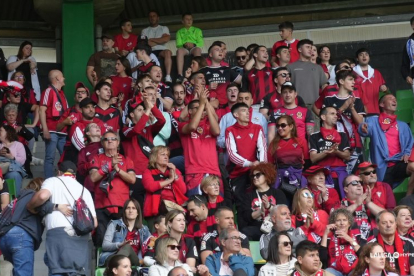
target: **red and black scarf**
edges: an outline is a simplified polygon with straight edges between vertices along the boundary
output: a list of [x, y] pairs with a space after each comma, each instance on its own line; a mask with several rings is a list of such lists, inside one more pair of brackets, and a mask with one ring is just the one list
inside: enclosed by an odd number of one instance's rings
[[[401, 275], [409, 275], [409, 267], [407, 267], [407, 263], [408, 263], [407, 257], [404, 253], [404, 245], [397, 231], [396, 230], [395, 235], [394, 243], [395, 251], [399, 253], [398, 260], [397, 258], [400, 274]], [[381, 234], [378, 234], [378, 243], [384, 247], [385, 245], [382, 237]]]
[[[354, 269], [358, 262], [358, 257], [353, 246], [349, 242], [342, 239], [338, 238], [334, 235], [333, 235], [329, 244], [328, 249], [330, 260], [330, 265], [337, 270], [346, 275], [350, 273]], [[350, 229], [347, 234], [356, 242], [356, 241]]]
[[320, 127], [320, 131], [323, 137], [323, 139], [333, 141], [331, 142], [337, 143], [341, 143], [341, 137], [337, 130], [335, 128], [329, 129], [323, 128], [325, 127]]

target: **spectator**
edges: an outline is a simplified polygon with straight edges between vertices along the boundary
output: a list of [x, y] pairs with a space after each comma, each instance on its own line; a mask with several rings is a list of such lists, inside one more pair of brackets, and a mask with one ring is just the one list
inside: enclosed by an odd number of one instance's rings
[[142, 183], [145, 189], [144, 214], [143, 214], [152, 229], [154, 217], [160, 214], [162, 215], [166, 215], [166, 213], [161, 213], [167, 210], [162, 210], [161, 207], [164, 201], [171, 201], [181, 206], [187, 199], [185, 196], [186, 187], [182, 176], [178, 169], [171, 163], [169, 163], [169, 156], [170, 152], [168, 147], [164, 146], [157, 146], [152, 148], [149, 159], [148, 169], [145, 170], [142, 177]]
[[[397, 99], [391, 94], [386, 94], [379, 99], [379, 106], [381, 109], [379, 116], [373, 116], [366, 118], [365, 123], [361, 124], [358, 130], [362, 137], [370, 137], [370, 156], [373, 163], [377, 165], [378, 180], [389, 184], [394, 188], [403, 180], [414, 172], [414, 167], [412, 161], [409, 165], [408, 162], [413, 145], [413, 137], [407, 124], [401, 121], [397, 120], [397, 116], [395, 113], [397, 109]], [[407, 195], [412, 194], [414, 189], [414, 177], [410, 177], [410, 179], [407, 191]]]
[[[200, 255], [201, 263], [205, 264], [208, 256], [221, 251], [221, 244], [219, 240], [219, 235], [223, 229], [234, 229], [235, 227], [233, 210], [228, 207], [222, 206], [216, 210], [215, 214], [214, 214], [217, 226], [217, 230], [207, 234], [203, 238], [200, 248]], [[241, 243], [241, 253], [247, 256], [252, 256], [249, 248], [249, 241], [245, 234], [240, 233]]]
[[314, 203], [316, 208], [324, 211], [329, 214], [336, 206], [340, 200], [339, 196], [337, 192], [334, 188], [329, 187], [326, 183], [326, 177], [330, 177], [330, 171], [324, 167], [318, 166], [311, 166], [303, 172], [303, 176], [307, 178], [308, 187], [314, 196]]
[[153, 81], [154, 87], [155, 87], [157, 92], [156, 93], [157, 104], [158, 108], [162, 111], [171, 111], [171, 110], [173, 103], [173, 95], [171, 91], [171, 87], [167, 85], [161, 81], [163, 76], [162, 72], [161, 67], [157, 66], [158, 65], [153, 65], [153, 66], [149, 68], [149, 73]]
[[126, 56], [132, 51], [137, 43], [137, 41], [138, 37], [134, 34], [132, 34], [132, 22], [128, 19], [124, 19], [120, 21], [121, 34], [114, 35], [114, 48], [116, 53], [122, 56]]
[[[2, 164], [2, 170], [4, 175], [4, 179], [15, 179], [16, 196], [20, 196], [20, 191], [22, 187], [22, 179], [27, 175], [23, 167], [26, 160], [26, 152], [23, 144], [18, 141], [18, 137], [16, 131], [12, 126], [6, 125], [2, 125], [0, 128], [0, 161]], [[9, 166], [7, 171], [4, 166]]]
[[153, 58], [153, 54], [151, 54], [151, 47], [145, 42], [140, 42], [135, 46], [134, 51], [136, 53], [136, 57], [139, 63], [138, 64], [133, 70], [134, 72], [136, 67], [137, 74], [137, 78], [142, 74], [147, 73], [151, 67], [155, 65], [159, 66], [159, 62]]
[[[12, 75], [10, 79], [11, 80], [16, 82], [23, 86], [24, 87], [20, 90], [21, 94], [21, 98], [22, 102], [24, 102], [29, 103], [33, 105], [37, 105], [38, 103], [34, 89], [26, 86], [26, 80], [23, 72], [21, 71], [15, 71]], [[2, 105], [4, 105], [8, 102], [10, 102], [10, 99], [4, 99], [3, 97]]]
[[[315, 64], [317, 63], [317, 58], [318, 54], [317, 51], [317, 47], [314, 45], [312, 45], [312, 53], [310, 61]], [[327, 78], [329, 77], [325, 74]]]
[[215, 214], [216, 210], [222, 206], [227, 206], [232, 207], [230, 200], [226, 200], [219, 194], [220, 192], [219, 187], [220, 189], [220, 180], [218, 176], [213, 175], [209, 175], [204, 178], [201, 183], [201, 190], [203, 191], [203, 195], [206, 197], [207, 201], [208, 216], [207, 217], [207, 225], [214, 225], [214, 230], [216, 230], [216, 222], [214, 214]]
[[322, 269], [322, 263], [319, 256], [319, 247], [316, 243], [309, 241], [305, 240], [305, 241], [300, 242], [296, 248], [296, 255], [297, 261], [295, 265], [295, 270], [292, 275], [297, 276], [308, 276], [312, 275], [331, 276], [335, 276], [328, 271]]
[[385, 81], [381, 74], [377, 69], [373, 69], [369, 64], [370, 60], [370, 54], [368, 49], [364, 48], [360, 48], [356, 53], [358, 65], [353, 68], [354, 71], [357, 75], [355, 82], [360, 86], [361, 90], [362, 101], [367, 110], [368, 113], [374, 113], [378, 114], [381, 112], [379, 106], [378, 107], [379, 92], [386, 92], [389, 88], [385, 85]]
[[128, 257], [127, 257], [123, 255], [114, 255], [109, 261], [104, 273], [104, 275], [109, 276], [126, 276], [131, 274], [132, 273], [131, 262]]
[[293, 255], [293, 242], [290, 237], [290, 235], [285, 231], [277, 233], [271, 238], [269, 245], [268, 252], [268, 256], [266, 259], [267, 263], [261, 267], [258, 276], [274, 275], [291, 275], [294, 269], [296, 259]]
[[[48, 266], [50, 275], [58, 274], [81, 274], [90, 269], [90, 250], [88, 243], [90, 237], [90, 233], [80, 236], [76, 235], [72, 225], [73, 219], [71, 209], [64, 213], [58, 212], [53, 212], [47, 215], [45, 222], [47, 232], [46, 235], [46, 247], [45, 262]], [[76, 199], [83, 198], [94, 220], [94, 226], [97, 226], [96, 214], [93, 201], [89, 191], [85, 190], [83, 186], [75, 180], [76, 166], [72, 161], [66, 161], [59, 164], [58, 177], [49, 178], [42, 184], [42, 188], [35, 194], [27, 205], [28, 210], [34, 213], [36, 208], [49, 200], [55, 205], [55, 209], [57, 209], [57, 204], [64, 204], [70, 206], [74, 206]]]
[[334, 68], [335, 66], [331, 63], [333, 63], [333, 60], [331, 56], [331, 51], [329, 46], [327, 45], [323, 45], [318, 48], [317, 53], [318, 53], [317, 62], [323, 69], [328, 80], [329, 85], [336, 84]]
[[41, 125], [43, 132], [43, 138], [45, 141], [46, 151], [45, 149], [44, 171], [46, 179], [53, 176], [54, 169], [54, 163], [56, 148], [62, 155], [67, 134], [67, 130], [64, 128], [58, 132], [57, 127], [58, 121], [69, 107], [64, 93], [61, 88], [65, 85], [65, 79], [61, 71], [57, 70], [50, 71], [48, 76], [50, 83], [49, 87], [42, 93], [40, 104], [40, 110], [39, 112]]
[[36, 192], [40, 190], [43, 182], [43, 178], [37, 178], [30, 181], [27, 186], [22, 191], [20, 196], [13, 206], [13, 212], [11, 220], [12, 224], [11, 229], [7, 231], [4, 235], [0, 237], [0, 248], [6, 260], [11, 262], [14, 266], [13, 275], [34, 275], [34, 253], [39, 247], [41, 243], [43, 230], [42, 219], [43, 216], [54, 211], [60, 211], [64, 214], [71, 211], [66, 204], [56, 204], [56, 206], [48, 200], [44, 205], [41, 206], [38, 214], [31, 214], [26, 208], [26, 204], [29, 202]]
[[[412, 54], [414, 51], [413, 47], [414, 43], [414, 33], [413, 33], [408, 39], [404, 46], [403, 51], [402, 59], [401, 72], [402, 76], [406, 81], [408, 84], [412, 86], [413, 92], [414, 94], [414, 85], [413, 81], [414, 73], [413, 69], [414, 67], [414, 59]], [[413, 16], [410, 20], [410, 25], [414, 32], [414, 17]]]
[[336, 181], [330, 184], [334, 186], [342, 198], [344, 195], [343, 187], [340, 185], [347, 174], [345, 161], [349, 160], [350, 156], [349, 142], [346, 133], [337, 131], [335, 127], [338, 119], [336, 109], [332, 107], [326, 107], [321, 110], [320, 115], [321, 123], [320, 132], [316, 132], [311, 135], [309, 140], [310, 148], [310, 158], [313, 164], [329, 168], [332, 172], [336, 174]]
[[8, 186], [4, 179], [3, 175], [0, 168], [0, 205], [0, 210], [3, 210], [10, 202], [10, 198], [9, 193]]
[[414, 228], [412, 216], [413, 213], [412, 208], [406, 205], [399, 205], [393, 209], [393, 211], [396, 216], [396, 221], [398, 234], [403, 237], [409, 238], [413, 240], [414, 240], [414, 231], [413, 233]]
[[309, 240], [319, 244], [323, 235], [326, 226], [328, 222], [329, 215], [325, 211], [315, 208], [314, 200], [313, 198], [314, 196], [308, 188], [300, 188], [295, 194], [293, 198], [292, 207], [292, 216], [291, 216], [293, 228], [301, 228]]
[[363, 246], [359, 255], [358, 263], [354, 270], [352, 274], [353, 276], [376, 275], [382, 275], [382, 274], [390, 276], [398, 276], [398, 274], [394, 273], [395, 271], [390, 265], [389, 260], [385, 257], [387, 253], [381, 245], [375, 242]]
[[[276, 67], [278, 66], [277, 62], [276, 49], [281, 46], [285, 46], [288, 47], [291, 56], [290, 63], [296, 62], [299, 58], [299, 52], [301, 51], [298, 51], [299, 47], [298, 46], [299, 40], [293, 38], [293, 34], [294, 26], [292, 22], [286, 21], [282, 22], [279, 26], [279, 33], [282, 40], [278, 41], [273, 45], [272, 50], [272, 67]], [[278, 64], [281, 66], [283, 65]]]
[[360, 233], [351, 230], [351, 227], [354, 221], [351, 213], [343, 207], [332, 212], [329, 218], [329, 225], [327, 225], [321, 242], [321, 250], [326, 250], [328, 257], [328, 267], [326, 270], [337, 276], [344, 275], [349, 275], [356, 266], [358, 261], [359, 250], [361, 249], [366, 242], [366, 240], [362, 238]]
[[363, 183], [359, 177], [351, 174], [345, 178], [343, 184], [343, 188], [345, 192], [345, 196], [342, 200], [340, 204], [353, 214], [355, 223], [353, 227], [359, 228], [362, 238], [369, 239], [371, 232], [376, 226], [375, 221], [375, 217], [384, 209], [375, 204], [372, 200], [372, 193], [370, 188], [368, 186], [366, 191], [364, 193], [363, 186], [362, 188]]
[[96, 117], [102, 121], [107, 131], [112, 130], [118, 132], [122, 126], [122, 118], [121, 113], [119, 109], [112, 106], [111, 104], [112, 90], [111, 85], [107, 82], [99, 82], [94, 89], [96, 94], [98, 97], [98, 101], [95, 107]]
[[245, 66], [248, 59], [247, 53], [247, 49], [244, 47], [238, 47], [234, 52], [235, 57], [237, 65], [231, 68], [232, 70], [238, 74], [243, 75], [244, 66]]
[[231, 112], [231, 110], [232, 106], [236, 104], [238, 99], [238, 94], [240, 89], [238, 84], [234, 83], [231, 83], [227, 85], [226, 92], [227, 103], [224, 107], [217, 109], [216, 108], [216, 113], [220, 122], [223, 116]]
[[[278, 204], [270, 209], [270, 220], [273, 225], [271, 231], [267, 233], [262, 234], [260, 240], [260, 253], [263, 259], [268, 259], [268, 253], [271, 242], [272, 237], [278, 233], [282, 233], [286, 232], [289, 236], [289, 238], [292, 242], [292, 251], [295, 250], [296, 246], [302, 241], [307, 239], [307, 237], [304, 233], [301, 228], [293, 228], [292, 223], [290, 211], [287, 205], [282, 204]], [[293, 251], [292, 254], [296, 254]]]
[[203, 35], [201, 29], [197, 28], [193, 26], [193, 17], [191, 13], [184, 13], [182, 16], [182, 23], [184, 27], [178, 30], [176, 34], [177, 60], [177, 65], [178, 77], [176, 82], [183, 82], [183, 76], [184, 56], [190, 54], [195, 57], [196, 56], [201, 56], [202, 47], [204, 46], [204, 42]]
[[297, 44], [297, 48], [300, 55], [299, 60], [293, 62], [294, 58], [291, 56], [291, 63], [287, 67], [291, 75], [291, 80], [295, 85], [297, 89], [298, 94], [303, 98], [305, 103], [310, 106], [314, 103], [317, 98], [319, 94], [319, 90], [325, 88], [327, 81], [327, 79], [323, 71], [322, 67], [316, 64], [310, 62], [312, 55], [312, 49], [313, 41], [307, 39], [303, 39]]
[[[252, 93], [253, 97], [253, 104], [255, 105], [259, 105], [263, 98], [267, 95], [275, 92], [276, 89], [273, 82], [271, 68], [267, 65], [269, 56], [266, 47], [262, 45], [255, 48], [253, 52], [252, 56], [255, 62], [253, 68], [244, 72], [243, 79], [243, 87], [247, 88]], [[259, 106], [254, 109], [258, 112]]]
[[336, 129], [347, 134], [348, 140], [350, 144], [350, 148], [352, 153], [348, 162], [347, 163], [347, 169], [348, 175], [356, 170], [358, 164], [363, 162], [362, 149], [363, 148], [361, 139], [357, 131], [358, 127], [363, 121], [365, 113], [364, 107], [360, 98], [353, 96], [354, 86], [355, 84], [353, 72], [344, 70], [337, 73], [336, 78], [339, 89], [338, 93], [335, 95], [325, 97], [323, 104], [324, 107], [334, 107], [337, 111], [337, 118]]
[[[133, 90], [132, 83], [133, 85], [133, 80], [131, 76], [132, 74], [130, 64], [126, 57], [119, 57], [116, 62], [115, 68], [116, 70], [116, 75], [111, 75], [112, 82], [111, 89], [112, 87], [111, 104], [119, 107], [123, 109], [127, 100], [133, 97]], [[98, 100], [95, 95], [91, 97], [95, 100]]]
[[260, 239], [261, 233], [260, 228], [264, 220], [270, 213], [270, 208], [278, 204], [288, 204], [284, 193], [279, 189], [275, 189], [271, 186], [275, 181], [275, 170], [273, 165], [269, 163], [259, 163], [254, 165], [250, 169], [250, 174], [252, 181], [251, 189], [245, 192], [245, 196], [243, 197], [239, 195], [242, 201], [235, 207], [238, 207], [238, 226], [241, 230], [250, 240], [254, 240], [256, 241]]
[[146, 245], [151, 235], [147, 226], [142, 224], [142, 212], [139, 203], [134, 199], [129, 199], [124, 203], [122, 218], [118, 220], [112, 220], [107, 228], [103, 242], [102, 249], [102, 253], [99, 257], [99, 266], [103, 266], [114, 254], [127, 256], [130, 260], [132, 265], [139, 266], [142, 259], [146, 252]]
[[148, 44], [152, 47], [152, 51], [157, 57], [161, 57], [164, 59], [164, 63], [166, 72], [165, 81], [168, 84], [172, 84], [172, 79], [170, 75], [171, 73], [172, 61], [171, 56], [172, 58], [172, 52], [165, 47], [166, 43], [170, 41], [170, 33], [168, 27], [159, 25], [159, 19], [160, 19], [158, 11], [152, 10], [148, 13], [148, 17], [150, 26], [146, 28], [141, 31], [141, 35], [148, 37]]
[[[273, 69], [276, 69], [280, 67], [285, 67], [290, 63], [291, 57], [290, 50], [288, 46], [280, 46], [276, 48], [276, 66], [271, 65]], [[273, 57], [272, 58], [273, 60]]]
[[[395, 215], [392, 211], [384, 210], [378, 214], [376, 220], [378, 227], [379, 232], [368, 242], [378, 242], [384, 249], [388, 254], [386, 256], [390, 263], [391, 267], [398, 271], [400, 275], [410, 275], [414, 274], [414, 257], [410, 253], [414, 252], [414, 242], [409, 238], [404, 237], [399, 235], [397, 230], [396, 219]], [[398, 254], [398, 258], [394, 258], [394, 253]]]
[[7, 80], [13, 79], [11, 77], [14, 72], [19, 71], [23, 72], [24, 76], [26, 80], [25, 85], [26, 88], [33, 89], [35, 93], [36, 100], [39, 101], [41, 96], [41, 92], [40, 85], [37, 72], [37, 63], [35, 59], [32, 55], [32, 43], [29, 41], [25, 41], [21, 43], [21, 44], [17, 55], [13, 55], [8, 58], [6, 64], [7, 70], [9, 71]]
[[86, 75], [91, 85], [95, 87], [99, 79], [103, 77], [107, 77], [116, 74], [116, 63], [118, 56], [114, 51], [113, 47], [114, 45], [114, 41], [113, 36], [107, 34], [103, 34], [101, 38], [102, 40], [102, 51], [97, 52], [92, 54], [88, 61], [86, 69]]
[[391, 188], [389, 184], [382, 182], [378, 181], [376, 170], [377, 166], [369, 162], [364, 162], [358, 165], [358, 173], [363, 183], [365, 191], [369, 185], [371, 192], [371, 197], [372, 201], [378, 206], [384, 209], [391, 210], [395, 208], [396, 204], [395, 197]]
[[166, 237], [158, 240], [156, 247], [156, 256], [155, 254], [156, 263], [149, 268], [148, 272], [148, 276], [165, 276], [169, 275], [169, 271], [178, 266], [183, 268], [188, 276], [193, 276], [193, 273], [190, 267], [187, 263], [182, 263], [179, 257], [182, 252], [181, 250], [184, 250], [174, 238], [170, 237]]
[[186, 85], [192, 74], [197, 72], [201, 69], [208, 66], [207, 62], [205, 58], [201, 56], [193, 56], [192, 58], [190, 67], [185, 71], [184, 81], [183, 84]]
[[304, 107], [297, 105], [297, 94], [295, 86], [291, 82], [287, 82], [282, 85], [281, 93], [283, 101], [283, 103], [281, 107], [270, 112], [269, 123], [268, 140], [272, 141], [277, 130], [275, 128], [275, 121], [279, 116], [284, 115], [290, 115], [295, 121], [297, 129], [297, 133], [299, 137], [307, 139], [314, 131], [314, 120], [311, 111]]
[[206, 265], [211, 275], [216, 276], [226, 275], [243, 276], [245, 275], [250, 276], [254, 276], [255, 274], [254, 266], [252, 258], [241, 254], [241, 239], [239, 231], [236, 229], [225, 229], [220, 232], [219, 239], [223, 251], [214, 254], [207, 257], [206, 261]]
[[[214, 45], [219, 45], [223, 54], [223, 58], [220, 62], [220, 66], [225, 66], [229, 67], [229, 64], [226, 62], [227, 48], [226, 44], [222, 41], [215, 41], [211, 44]], [[206, 59], [207, 65], [210, 66], [212, 65], [212, 61], [210, 56], [209, 55]]]
[[[201, 194], [200, 185], [203, 178], [208, 174], [220, 176], [220, 174], [216, 149], [216, 136], [220, 135], [220, 130], [215, 113], [214, 109], [208, 101], [207, 98], [207, 90], [201, 92], [200, 96], [200, 100], [193, 100], [188, 106], [190, 121], [188, 122], [179, 123], [178, 128], [184, 152], [187, 192], [188, 196], [195, 194]], [[223, 191], [223, 186], [221, 183], [221, 191]]]
[[102, 135], [101, 142], [104, 152], [94, 156], [89, 168], [90, 180], [95, 183], [94, 193], [95, 195], [95, 203], [97, 211], [97, 216], [99, 225], [96, 231], [96, 243], [99, 247], [102, 243], [107, 226], [111, 219], [118, 219], [122, 216], [124, 203], [129, 197], [129, 186], [135, 183], [135, 174], [131, 160], [118, 153], [119, 141], [119, 136], [112, 130], [106, 132]]
[[188, 225], [187, 230], [187, 234], [193, 236], [196, 242], [197, 248], [200, 248], [201, 240], [202, 237], [209, 232], [211, 232], [216, 229], [215, 224], [216, 224], [215, 220], [211, 220], [209, 225], [207, 220], [209, 213], [207, 200], [204, 196], [200, 195], [194, 195], [189, 198], [186, 204], [187, 204], [187, 210], [189, 214], [190, 219], [190, 223]]

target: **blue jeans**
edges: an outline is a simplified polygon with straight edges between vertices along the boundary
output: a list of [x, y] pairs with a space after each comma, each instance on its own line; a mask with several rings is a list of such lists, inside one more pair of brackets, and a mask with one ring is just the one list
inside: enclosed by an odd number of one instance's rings
[[50, 140], [46, 140], [45, 143], [46, 149], [45, 153], [44, 168], [44, 174], [46, 179], [55, 175], [54, 169], [54, 165], [56, 149], [58, 149], [60, 156], [63, 152], [64, 144], [65, 144], [67, 135], [61, 134], [60, 134], [53, 132], [50, 133], [51, 138]]
[[20, 276], [33, 275], [34, 265], [34, 245], [32, 237], [24, 230], [18, 226], [14, 226], [13, 228], [0, 238], [0, 248], [3, 254], [5, 259], [13, 264], [13, 276]]
[[14, 171], [10, 171], [4, 175], [4, 178], [7, 179], [15, 179], [16, 195], [17, 198], [20, 194], [20, 192], [22, 184], [22, 175], [18, 172]]

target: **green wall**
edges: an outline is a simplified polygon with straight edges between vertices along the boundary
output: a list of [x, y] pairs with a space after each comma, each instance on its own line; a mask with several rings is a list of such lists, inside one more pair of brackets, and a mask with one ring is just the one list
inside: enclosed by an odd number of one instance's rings
[[86, 65], [90, 55], [94, 53], [94, 9], [92, 0], [78, 1], [71, 1], [67, 0], [63, 2], [62, 9], [62, 67], [65, 80], [65, 85], [64, 89], [66, 96], [71, 106], [74, 102], [74, 89], [76, 82], [81, 81], [86, 85], [90, 86], [86, 76]]

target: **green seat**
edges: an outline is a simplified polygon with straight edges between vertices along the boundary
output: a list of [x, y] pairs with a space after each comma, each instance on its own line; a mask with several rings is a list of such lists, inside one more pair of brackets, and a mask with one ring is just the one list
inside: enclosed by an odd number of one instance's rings
[[413, 134], [414, 136], [414, 121], [413, 119], [410, 123], [410, 127], [411, 131]]
[[413, 101], [414, 99], [414, 95], [412, 91], [413, 90], [398, 90], [396, 93], [396, 97], [397, 101], [401, 100], [405, 100], [410, 99]]
[[396, 201], [397, 202], [398, 202], [404, 197], [405, 197], [408, 187], [408, 184], [409, 178], [406, 178], [401, 184], [396, 187], [393, 191]]
[[95, 276], [103, 276], [104, 274], [105, 268], [97, 268], [95, 271]]
[[250, 241], [249, 243], [250, 249], [252, 256], [254, 264], [265, 264], [266, 262], [267, 261], [263, 259], [260, 253], [260, 242], [256, 241]]
[[6, 179], [5, 182], [7, 183], [8, 189], [9, 190], [10, 202], [17, 197], [17, 195], [15, 183], [15, 179]]
[[413, 119], [413, 112], [411, 108], [409, 109], [397, 109], [396, 113], [398, 120], [403, 121], [407, 123], [411, 122]]
[[99, 266], [99, 258], [102, 252], [102, 247], [98, 247], [97, 249], [96, 260], [96, 268], [100, 267]]

